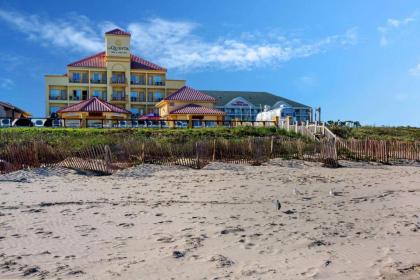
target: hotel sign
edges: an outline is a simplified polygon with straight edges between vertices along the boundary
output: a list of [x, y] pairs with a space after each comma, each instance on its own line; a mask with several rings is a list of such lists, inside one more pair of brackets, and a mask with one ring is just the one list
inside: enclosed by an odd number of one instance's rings
[[113, 40], [113, 42], [109, 42], [107, 48], [107, 55], [116, 56], [128, 56], [130, 55], [130, 51], [129, 46], [125, 45], [118, 39], [117, 40]]
[[248, 102], [244, 99], [240, 97], [237, 97], [230, 101], [226, 106], [227, 107], [254, 107], [253, 105]]
[[127, 47], [121, 47], [113, 45], [112, 45], [108, 47], [108, 52], [110, 55], [125, 56], [129, 54], [130, 52], [129, 48]]

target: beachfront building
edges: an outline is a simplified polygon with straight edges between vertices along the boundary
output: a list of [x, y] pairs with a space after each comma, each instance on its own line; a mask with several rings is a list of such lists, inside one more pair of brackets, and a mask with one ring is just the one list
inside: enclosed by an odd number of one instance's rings
[[28, 112], [10, 103], [6, 102], [0, 101], [0, 118], [8, 118], [13, 119], [22, 118], [26, 118], [30, 116], [31, 114]]
[[301, 122], [312, 121], [312, 108], [309, 106], [266, 92], [234, 91], [225, 91], [201, 90], [201, 92], [213, 97], [215, 100], [215, 108], [216, 108], [226, 113], [225, 120], [231, 121], [229, 120], [256, 121], [257, 114], [264, 111], [264, 106], [267, 111], [268, 110], [287, 106], [293, 110], [292, 114], [293, 120]]
[[59, 118], [63, 119], [67, 123], [66, 126], [95, 127], [104, 126], [104, 119], [105, 121], [105, 126], [113, 126], [112, 121], [116, 121], [118, 126], [118, 121], [130, 119], [131, 112], [125, 109], [112, 104], [97, 97], [91, 97], [90, 99], [74, 104], [68, 106], [61, 109], [56, 112]]
[[213, 123], [215, 126], [217, 121], [222, 122], [226, 113], [213, 107], [216, 101], [215, 98], [195, 89], [185, 86], [164, 98], [163, 100], [156, 104], [156, 106], [159, 110], [159, 114], [162, 119], [172, 121], [188, 121], [197, 123], [201, 123], [203, 120], [207, 124]]
[[105, 33], [105, 51], [93, 55], [71, 63], [67, 65], [67, 72], [63, 75], [45, 75], [46, 116], [48, 116], [67, 106], [76, 104], [94, 97], [129, 111], [133, 117], [144, 115], [150, 113], [157, 112], [156, 104], [175, 91], [185, 85], [185, 80], [171, 80], [166, 77], [166, 69], [131, 53], [130, 42], [131, 34], [119, 29], [115, 29]]

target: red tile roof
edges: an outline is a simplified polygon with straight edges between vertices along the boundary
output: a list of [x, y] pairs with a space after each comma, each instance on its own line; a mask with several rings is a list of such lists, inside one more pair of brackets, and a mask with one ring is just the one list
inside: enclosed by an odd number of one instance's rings
[[131, 34], [118, 28], [111, 30], [105, 33], [106, 34], [118, 35], [131, 36]]
[[189, 101], [206, 101], [215, 102], [216, 100], [215, 98], [201, 92], [195, 89], [191, 88], [187, 86], [184, 86], [176, 91], [165, 98], [163, 99], [166, 100]]
[[174, 110], [169, 113], [172, 114], [197, 114], [202, 115], [200, 114], [209, 115], [225, 115], [226, 113], [222, 111], [212, 108], [210, 108], [195, 104], [189, 104], [187, 105], [182, 107]]
[[135, 69], [152, 70], [161, 70], [166, 71], [166, 69], [158, 65], [146, 60], [142, 58], [132, 54], [131, 57], [131, 69]]
[[[101, 52], [94, 55], [87, 57], [75, 62], [68, 64], [68, 66], [73, 67], [86, 67], [101, 68], [105, 68], [105, 52]], [[159, 70], [166, 71], [166, 69], [162, 67], [144, 59], [135, 55], [131, 55], [131, 69], [155, 70]]]
[[58, 113], [73, 112], [111, 112], [118, 113], [131, 114], [131, 112], [127, 110], [114, 105], [105, 101], [101, 100], [96, 97], [93, 97], [89, 99], [73, 105], [71, 105], [57, 111]]
[[68, 66], [75, 67], [90, 67], [101, 68], [105, 68], [105, 51], [104, 51], [88, 57], [87, 57], [72, 63], [68, 64]]

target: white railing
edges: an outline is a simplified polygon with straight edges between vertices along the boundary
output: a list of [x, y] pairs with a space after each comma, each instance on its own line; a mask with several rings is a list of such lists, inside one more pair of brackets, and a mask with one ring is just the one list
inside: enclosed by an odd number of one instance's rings
[[321, 136], [324, 137], [328, 139], [337, 139], [337, 136], [329, 129], [325, 125], [325, 123], [317, 123], [319, 122], [311, 123], [307, 122], [306, 124], [291, 124], [286, 121], [279, 121], [279, 127], [288, 131], [292, 131], [299, 134], [306, 136], [312, 139], [317, 140], [317, 136]]

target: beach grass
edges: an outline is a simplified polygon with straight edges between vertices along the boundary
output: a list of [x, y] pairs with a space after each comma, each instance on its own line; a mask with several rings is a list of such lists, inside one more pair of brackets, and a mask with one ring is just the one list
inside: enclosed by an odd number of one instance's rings
[[160, 129], [152, 128], [130, 129], [122, 129], [118, 128], [114, 129], [80, 128], [73, 129], [71, 128], [8, 128], [0, 129], [0, 147], [11, 144], [24, 143], [36, 140], [44, 141], [50, 145], [55, 146], [67, 145], [70, 148], [77, 149], [99, 144], [116, 144], [127, 139], [140, 138], [150, 138], [157, 139], [164, 142], [177, 142], [179, 143], [204, 139], [214, 138], [239, 139], [246, 137], [284, 136], [292, 138], [301, 138], [303, 137], [292, 132], [272, 127], [246, 127], [224, 128], [206, 128], [184, 129]]
[[342, 127], [336, 126], [332, 126], [328, 128], [330, 128], [333, 133], [342, 138], [348, 139], [352, 138], [359, 139], [367, 139], [365, 138], [376, 140], [388, 140], [411, 141], [420, 141], [420, 128], [412, 127], [381, 127], [365, 126], [357, 128]]

